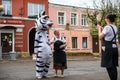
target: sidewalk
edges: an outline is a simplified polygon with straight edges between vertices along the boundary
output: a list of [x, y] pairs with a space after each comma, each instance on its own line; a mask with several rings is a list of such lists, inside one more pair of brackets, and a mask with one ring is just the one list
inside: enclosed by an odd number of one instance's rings
[[100, 57], [90, 56], [67, 56], [67, 60], [73, 60], [74, 62], [74, 60], [87, 61], [91, 61], [100, 60]]
[[[67, 60], [70, 61], [74, 61], [78, 60], [83, 61], [91, 61], [100, 60], [100, 57], [90, 56], [67, 56]], [[16, 58], [16, 60], [32, 60], [32, 57], [27, 57], [25, 58]], [[11, 60], [11, 58], [7, 56], [8, 57], [2, 57], [4, 58], [0, 61], [4, 60], [2, 61], [7, 60]]]
[[[54, 75], [54, 71], [52, 67], [53, 67], [52, 64], [54, 63], [51, 63], [51, 64], [48, 75], [51, 76], [51, 78], [49, 79], [41, 79], [44, 80], [109, 80], [109, 78], [107, 74], [105, 69], [100, 67], [100, 59], [98, 58], [91, 59], [94, 57], [90, 56], [92, 57], [85, 57], [81, 56], [75, 57], [71, 56], [73, 57], [69, 57], [68, 60], [67, 65], [68, 63], [68, 67], [65, 71], [65, 78], [56, 78], [52, 77]], [[24, 58], [22, 59], [18, 59], [15, 61], [8, 60], [4, 60], [0, 61], [0, 80], [35, 80], [35, 61], [31, 60], [31, 58]], [[118, 72], [120, 73], [120, 68], [118, 68], [119, 71]], [[119, 78], [118, 80], [120, 80], [120, 75]]]

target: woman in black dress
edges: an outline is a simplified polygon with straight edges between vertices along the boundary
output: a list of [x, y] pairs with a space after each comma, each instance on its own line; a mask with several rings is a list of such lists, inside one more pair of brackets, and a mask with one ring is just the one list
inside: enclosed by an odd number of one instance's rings
[[55, 73], [54, 77], [55, 77], [59, 76], [57, 74], [59, 69], [60, 71], [61, 69], [61, 77], [64, 77], [64, 69], [68, 68], [67, 67], [67, 63], [66, 60], [67, 62], [66, 58], [66, 54], [64, 50], [66, 46], [66, 41], [64, 37], [61, 37], [59, 31], [55, 30], [57, 31], [54, 31], [54, 33], [55, 37], [53, 38], [51, 42], [54, 43], [54, 47], [53, 58], [53, 68], [55, 69]]
[[[102, 28], [99, 24], [98, 26], [99, 36], [99, 38], [103, 40], [102, 42], [104, 42], [104, 45], [102, 47], [102, 53], [101, 62], [101, 66], [106, 68], [107, 71], [110, 78], [110, 80], [117, 80], [118, 72], [117, 73], [118, 59], [118, 45], [119, 47], [118, 42], [119, 44], [117, 34], [118, 34], [118, 30], [114, 23], [115, 21], [116, 15], [114, 14], [108, 14], [105, 18], [105, 20], [107, 24], [103, 29], [103, 31]], [[102, 30], [102, 32], [100, 31]]]

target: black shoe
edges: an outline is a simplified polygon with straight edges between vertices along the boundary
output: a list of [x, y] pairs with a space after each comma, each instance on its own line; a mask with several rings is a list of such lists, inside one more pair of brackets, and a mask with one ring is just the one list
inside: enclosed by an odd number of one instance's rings
[[47, 78], [47, 79], [51, 77], [46, 76], [42, 76], [42, 78]]

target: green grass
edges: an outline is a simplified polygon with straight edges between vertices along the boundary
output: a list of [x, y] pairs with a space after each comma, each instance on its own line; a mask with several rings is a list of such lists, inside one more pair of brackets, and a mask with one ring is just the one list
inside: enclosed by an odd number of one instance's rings
[[17, 55], [18, 58], [26, 58], [31, 57], [29, 53], [27, 52], [18, 52]]
[[93, 54], [91, 53], [79, 52], [75, 53], [71, 52], [66, 52], [67, 56], [93, 56]]

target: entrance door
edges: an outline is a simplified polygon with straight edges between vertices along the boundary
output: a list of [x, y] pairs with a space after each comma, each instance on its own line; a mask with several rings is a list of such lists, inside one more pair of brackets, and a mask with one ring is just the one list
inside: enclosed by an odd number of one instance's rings
[[2, 53], [4, 53], [12, 51], [12, 35], [14, 34], [10, 33], [1, 33], [1, 43], [2, 49]]
[[99, 45], [98, 38], [93, 38], [93, 43], [92, 41], [93, 46], [92, 44], [93, 50], [94, 53], [99, 52]]

